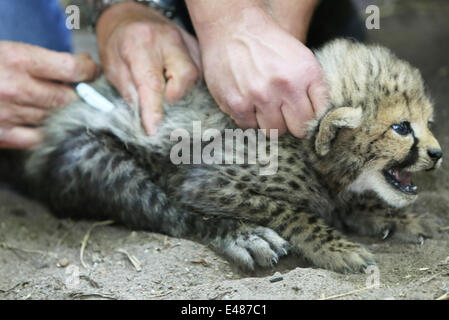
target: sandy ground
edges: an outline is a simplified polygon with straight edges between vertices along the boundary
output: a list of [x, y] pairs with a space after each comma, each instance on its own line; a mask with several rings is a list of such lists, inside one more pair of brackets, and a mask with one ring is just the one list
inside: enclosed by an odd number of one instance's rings
[[[447, 162], [439, 172], [420, 176], [417, 180], [422, 192], [412, 211], [424, 213], [435, 226], [435, 237], [420, 245], [404, 244], [389, 240], [352, 238], [365, 244], [377, 257], [378, 269], [373, 269], [370, 274], [345, 275], [314, 268], [294, 257], [283, 258], [277, 268], [246, 274], [234, 268], [208, 248], [194, 242], [146, 232], [136, 232], [120, 226], [95, 226], [93, 222], [55, 219], [43, 206], [26, 199], [5, 188], [0, 189], [0, 299], [317, 299], [321, 298], [344, 299], [435, 299], [449, 292], [449, 173]], [[408, 1], [389, 1], [390, 5], [381, 7], [382, 16], [381, 29], [369, 31], [369, 40], [384, 44], [422, 70], [436, 105], [437, 122], [435, 132], [445, 150], [449, 150], [448, 104], [449, 98], [449, 3], [444, 0]], [[87, 46], [91, 49], [96, 45], [88, 35], [77, 33], [78, 48]], [[80, 249], [86, 234], [90, 234], [83, 255], [85, 267], [80, 260]]]

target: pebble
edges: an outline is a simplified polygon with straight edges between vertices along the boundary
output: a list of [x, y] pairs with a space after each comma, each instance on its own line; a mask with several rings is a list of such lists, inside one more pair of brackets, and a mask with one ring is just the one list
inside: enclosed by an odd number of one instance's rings
[[60, 267], [64, 268], [68, 266], [70, 262], [69, 261], [68, 259], [64, 258], [63, 258], [59, 260], [57, 266]]
[[268, 280], [272, 283], [278, 282], [283, 280], [283, 276], [278, 272], [277, 272]]

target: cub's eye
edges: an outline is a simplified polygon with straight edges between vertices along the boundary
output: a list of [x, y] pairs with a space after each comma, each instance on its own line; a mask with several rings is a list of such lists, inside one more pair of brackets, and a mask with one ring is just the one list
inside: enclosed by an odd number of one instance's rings
[[434, 125], [434, 121], [430, 120], [428, 122], [428, 128], [431, 129], [432, 129]]
[[407, 135], [411, 133], [412, 131], [410, 124], [408, 121], [404, 121], [399, 124], [394, 124], [392, 125], [392, 129], [401, 135]]

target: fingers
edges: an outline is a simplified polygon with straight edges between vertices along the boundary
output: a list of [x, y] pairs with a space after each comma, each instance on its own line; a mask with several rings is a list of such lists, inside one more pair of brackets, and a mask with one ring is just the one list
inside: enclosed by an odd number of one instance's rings
[[266, 129], [266, 135], [270, 137], [270, 129], [278, 129], [278, 134], [279, 136], [283, 134], [287, 131], [286, 124], [283, 115], [280, 110], [279, 106], [272, 108], [257, 108], [256, 116], [258, 124], [261, 129]]
[[38, 124], [42, 122], [48, 114], [46, 110], [41, 109], [32, 107], [25, 106], [15, 105], [4, 103], [0, 103], [0, 123], [3, 124], [13, 125], [34, 124]]
[[187, 51], [180, 35], [170, 39], [167, 38], [167, 42], [162, 51], [163, 61], [165, 68], [165, 76], [167, 80], [165, 95], [168, 101], [174, 102], [184, 96], [187, 91], [192, 88], [199, 78], [199, 71], [195, 63]]
[[[163, 114], [162, 104], [165, 85], [165, 81], [163, 75], [163, 66], [162, 59], [158, 53], [154, 51], [151, 52], [143, 46], [137, 46], [135, 50], [128, 50], [128, 53], [123, 57], [131, 72], [131, 76], [137, 90], [139, 98], [139, 103], [141, 110], [141, 115], [144, 128], [148, 135], [152, 135], [156, 133], [157, 125], [162, 118]], [[142, 39], [142, 44], [146, 43]]]
[[29, 46], [31, 50], [26, 55], [25, 61], [27, 61], [26, 66], [27, 71], [33, 76], [37, 78], [71, 83], [94, 80], [99, 75], [99, 68], [89, 55], [84, 53], [73, 55], [66, 53], [56, 52], [39, 47]]
[[20, 105], [27, 105], [45, 109], [61, 107], [77, 99], [77, 95], [73, 89], [64, 85], [52, 82], [34, 79], [26, 75], [15, 78], [9, 85], [0, 85], [0, 101], [6, 101]]
[[310, 101], [306, 95], [300, 98], [299, 104], [293, 104], [287, 103], [281, 106], [281, 111], [287, 127], [290, 133], [296, 137], [303, 138], [306, 134], [307, 122], [313, 119], [315, 115]]
[[202, 71], [201, 55], [200, 48], [198, 42], [198, 40], [184, 30], [180, 29], [182, 37], [190, 55], [197, 68], [198, 69], [200, 78], [202, 77], [203, 69]]
[[308, 89], [308, 96], [312, 104], [313, 112], [314, 110], [315, 117], [319, 118], [324, 114], [328, 107], [328, 88], [326, 84], [323, 80], [316, 80], [311, 83]]
[[106, 69], [106, 76], [108, 79], [118, 91], [123, 99], [129, 104], [135, 107], [139, 107], [139, 98], [137, 90], [134, 85], [132, 76], [129, 70], [128, 66], [121, 61], [113, 63]]
[[15, 149], [28, 149], [38, 144], [42, 140], [42, 136], [41, 132], [37, 129], [24, 127], [12, 127], [10, 128], [0, 128], [0, 148]]
[[[226, 95], [213, 95], [222, 111], [230, 116], [239, 127], [243, 129], [254, 128], [258, 127], [256, 116], [256, 111], [254, 105], [250, 105], [240, 94], [233, 94], [229, 93]], [[223, 101], [222, 98], [223, 96], [227, 99]]]
[[236, 112], [231, 110], [229, 114], [230, 114], [231, 117], [240, 128], [242, 129], [257, 128], [258, 126], [258, 121], [257, 121], [255, 109], [244, 112]]

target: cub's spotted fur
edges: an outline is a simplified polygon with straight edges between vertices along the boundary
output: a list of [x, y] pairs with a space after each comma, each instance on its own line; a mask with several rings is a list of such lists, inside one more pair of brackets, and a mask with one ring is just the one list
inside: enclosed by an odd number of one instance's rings
[[79, 101], [51, 116], [45, 126], [46, 140], [30, 153], [26, 161], [27, 178], [37, 196], [48, 204], [57, 215], [96, 218], [110, 218], [134, 227], [160, 232], [179, 237], [194, 237], [207, 243], [239, 265], [251, 269], [257, 266], [271, 266], [290, 250], [305, 257], [317, 266], [341, 272], [358, 272], [375, 261], [372, 255], [360, 245], [346, 240], [339, 229], [348, 229], [363, 234], [382, 237], [394, 236], [407, 241], [419, 242], [431, 232], [419, 218], [397, 210], [415, 200], [417, 192], [410, 178], [412, 172], [437, 168], [441, 162], [441, 148], [427, 126], [432, 120], [432, 105], [425, 93], [420, 73], [406, 62], [400, 60], [385, 48], [338, 40], [315, 52], [329, 85], [329, 108], [325, 114], [313, 121], [307, 138], [300, 140], [286, 134], [279, 139], [279, 168], [276, 175], [259, 176], [259, 165], [173, 165], [169, 160], [170, 149], [178, 141], [170, 141], [170, 132], [181, 127], [192, 133], [192, 121], [201, 121], [203, 129], [214, 128], [221, 130], [235, 127], [234, 123], [220, 111], [204, 87], [200, 85], [181, 102], [165, 106], [165, 118], [154, 137], [146, 136], [141, 126], [137, 109], [125, 105], [106, 83], [96, 83], [110, 99], [115, 99], [116, 109], [110, 113], [102, 113]]

